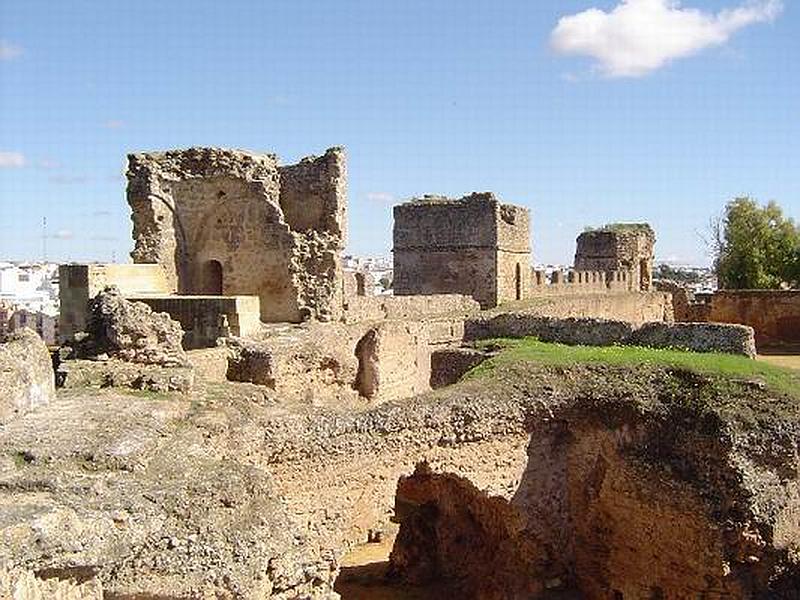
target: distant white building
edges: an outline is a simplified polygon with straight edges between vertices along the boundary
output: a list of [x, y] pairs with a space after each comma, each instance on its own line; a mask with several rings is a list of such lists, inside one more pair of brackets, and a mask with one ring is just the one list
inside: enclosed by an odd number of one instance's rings
[[0, 335], [25, 327], [35, 330], [48, 344], [55, 344], [57, 337], [58, 307], [58, 265], [51, 263], [22, 263], [0, 262]]
[[53, 263], [20, 263], [0, 262], [0, 300], [19, 308], [23, 308], [35, 312], [41, 312], [55, 316], [58, 312], [58, 266]]

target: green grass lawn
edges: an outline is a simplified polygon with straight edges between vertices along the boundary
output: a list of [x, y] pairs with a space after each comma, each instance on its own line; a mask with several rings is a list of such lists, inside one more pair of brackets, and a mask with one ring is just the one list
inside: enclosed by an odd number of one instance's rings
[[610, 346], [606, 347], [572, 346], [542, 342], [534, 338], [486, 340], [480, 343], [480, 347], [499, 346], [502, 350], [499, 355], [480, 365], [471, 372], [469, 376], [480, 376], [500, 365], [521, 361], [526, 361], [550, 365], [565, 365], [595, 363], [622, 366], [634, 366], [641, 365], [679, 369], [734, 379], [759, 380], [772, 389], [800, 397], [800, 372], [735, 355], [718, 353], [698, 353], [665, 349], [656, 349], [632, 346]]

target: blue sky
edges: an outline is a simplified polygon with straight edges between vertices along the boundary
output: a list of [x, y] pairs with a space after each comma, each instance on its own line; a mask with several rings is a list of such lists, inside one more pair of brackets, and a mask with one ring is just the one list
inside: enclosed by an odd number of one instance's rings
[[127, 152], [205, 145], [275, 152], [287, 163], [337, 144], [348, 151], [351, 252], [387, 254], [391, 246], [391, 203], [423, 193], [460, 194], [491, 189], [506, 201], [531, 207], [535, 261], [570, 263], [575, 237], [585, 226], [612, 221], [650, 221], [656, 229], [658, 258], [703, 264], [709, 261], [700, 235], [729, 198], [745, 194], [778, 201], [790, 215], [800, 218], [800, 16], [797, 3], [737, 0], [629, 0], [621, 7], [620, 0], [434, 1], [164, 1], [3, 0], [0, 15], [0, 258], [33, 259], [42, 255], [42, 216], [48, 219], [47, 255], [56, 260], [126, 260], [130, 245], [130, 223], [122, 176]]

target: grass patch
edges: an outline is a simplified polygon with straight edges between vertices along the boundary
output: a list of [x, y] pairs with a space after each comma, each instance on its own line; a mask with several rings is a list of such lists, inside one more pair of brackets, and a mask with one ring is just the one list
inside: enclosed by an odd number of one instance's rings
[[572, 346], [542, 342], [534, 338], [485, 340], [478, 345], [484, 348], [498, 347], [502, 350], [497, 356], [481, 364], [469, 373], [469, 377], [485, 376], [498, 366], [521, 361], [533, 362], [542, 364], [567, 366], [577, 364], [595, 363], [618, 366], [646, 366], [671, 368], [739, 380], [757, 380], [774, 390], [800, 398], [800, 372], [735, 355], [718, 353], [698, 353], [666, 349], [656, 349], [633, 346], [610, 346], [606, 347]]

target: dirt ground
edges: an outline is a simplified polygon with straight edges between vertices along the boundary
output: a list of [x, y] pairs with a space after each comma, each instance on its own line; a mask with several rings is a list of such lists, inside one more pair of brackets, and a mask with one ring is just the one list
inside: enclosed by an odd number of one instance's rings
[[758, 359], [774, 365], [793, 369], [800, 370], [800, 353], [796, 353], [794, 354], [759, 354]]

